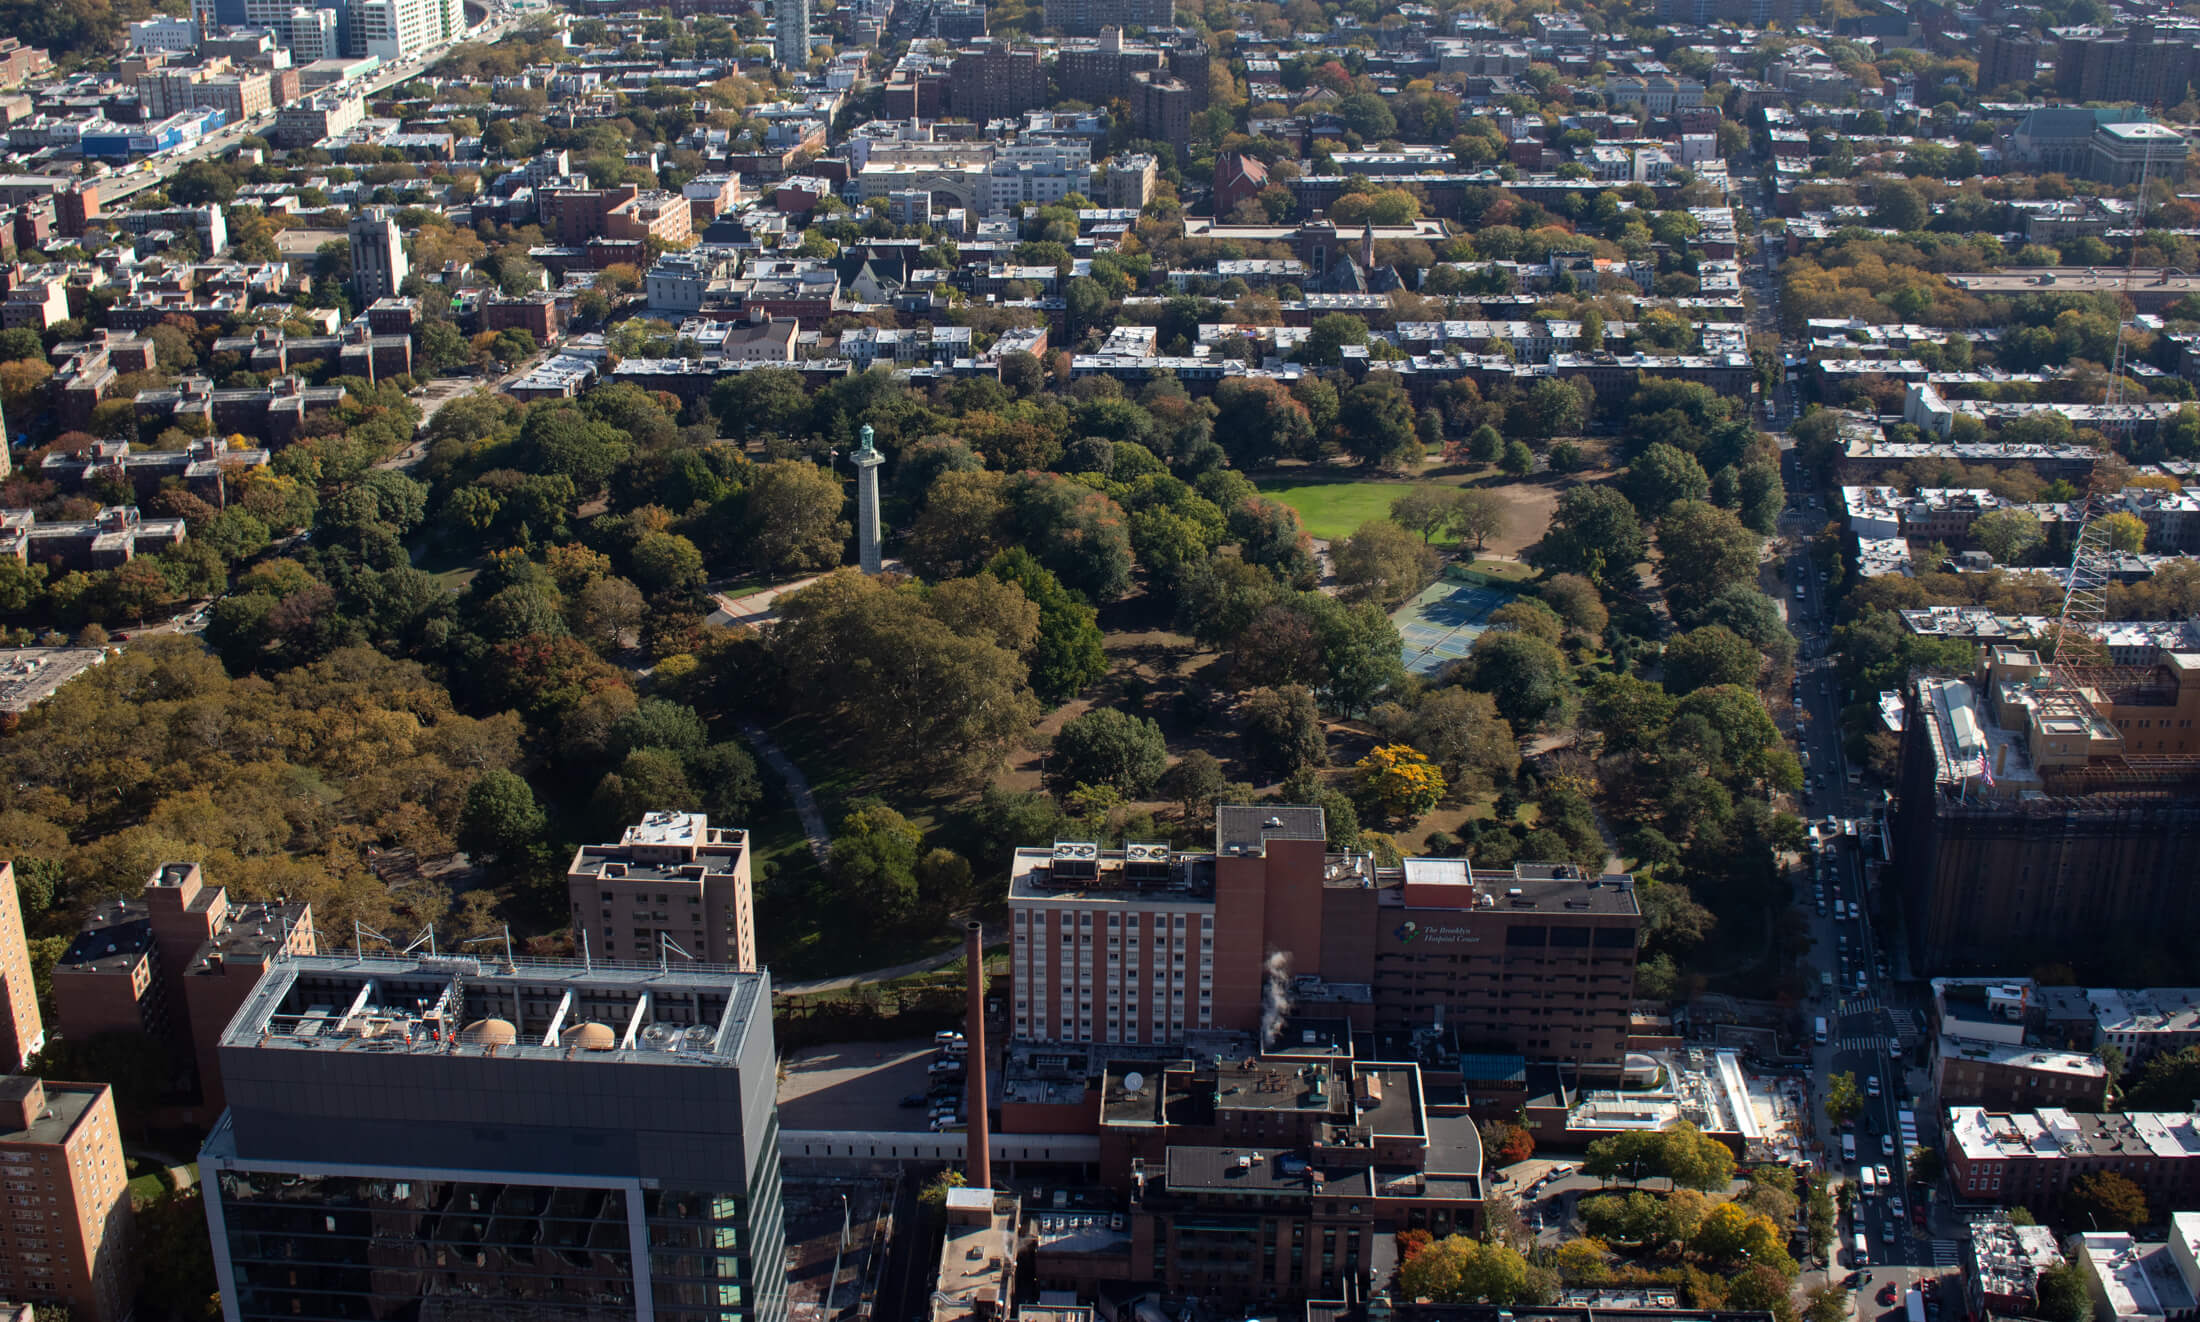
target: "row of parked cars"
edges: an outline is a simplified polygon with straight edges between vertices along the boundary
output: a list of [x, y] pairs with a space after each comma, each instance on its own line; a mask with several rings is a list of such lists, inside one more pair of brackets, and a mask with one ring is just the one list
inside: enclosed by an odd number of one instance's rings
[[960, 1032], [944, 1030], [935, 1035], [933, 1058], [927, 1068], [929, 1083], [927, 1091], [905, 1095], [899, 1104], [906, 1109], [929, 1108], [929, 1128], [936, 1133], [961, 1128], [965, 1122], [965, 1091], [967, 1080], [967, 1042]]

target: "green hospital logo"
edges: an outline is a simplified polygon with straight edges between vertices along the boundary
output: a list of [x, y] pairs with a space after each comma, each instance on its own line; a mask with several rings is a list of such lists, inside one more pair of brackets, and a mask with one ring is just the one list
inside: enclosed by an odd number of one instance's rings
[[1418, 937], [1420, 929], [1418, 923], [1411, 921], [1405, 921], [1395, 931], [1396, 938], [1402, 943], [1410, 943]]

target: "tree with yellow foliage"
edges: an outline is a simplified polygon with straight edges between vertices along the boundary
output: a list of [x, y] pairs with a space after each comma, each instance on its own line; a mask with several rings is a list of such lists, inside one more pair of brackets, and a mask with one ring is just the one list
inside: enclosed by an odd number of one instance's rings
[[1411, 819], [1427, 813], [1441, 800], [1448, 786], [1442, 773], [1422, 752], [1406, 744], [1390, 744], [1378, 746], [1355, 765], [1359, 788], [1358, 800], [1364, 813], [1387, 820]]

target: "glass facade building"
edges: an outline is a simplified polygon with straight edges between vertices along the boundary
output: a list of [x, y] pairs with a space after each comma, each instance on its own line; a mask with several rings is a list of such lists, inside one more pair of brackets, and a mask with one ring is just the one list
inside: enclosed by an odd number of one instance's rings
[[[444, 960], [423, 971], [412, 961], [309, 957], [282, 962], [253, 997], [222, 1039], [231, 1106], [201, 1154], [225, 1317], [231, 1320], [450, 1322], [520, 1318], [550, 1322], [785, 1322], [784, 1252], [768, 987], [763, 974], [617, 971], [548, 965], [445, 978]], [[405, 1024], [373, 1026], [377, 1009], [409, 1006]], [[361, 964], [388, 966], [357, 982], [338, 975]], [[439, 1003], [448, 1012], [432, 1023], [422, 1010]], [[360, 1072], [356, 1088], [335, 1076]]]

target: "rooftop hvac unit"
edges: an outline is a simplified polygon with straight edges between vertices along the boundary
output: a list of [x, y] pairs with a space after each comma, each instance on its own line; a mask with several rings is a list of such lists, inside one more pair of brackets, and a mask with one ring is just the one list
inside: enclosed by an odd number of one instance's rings
[[1098, 877], [1098, 846], [1096, 842], [1057, 841], [1052, 849], [1051, 866], [1055, 880], [1092, 880]]

